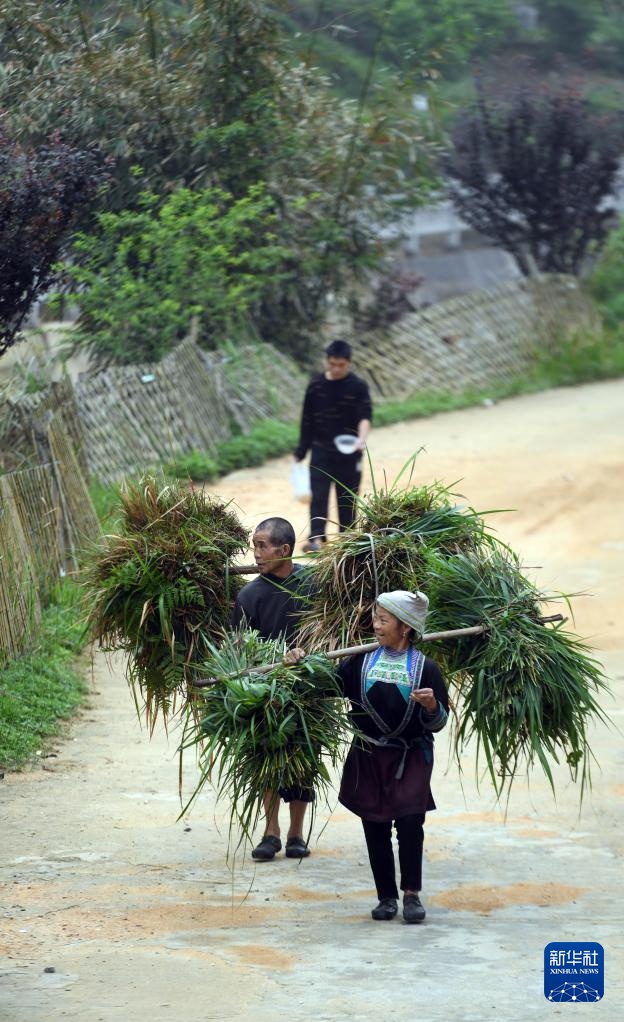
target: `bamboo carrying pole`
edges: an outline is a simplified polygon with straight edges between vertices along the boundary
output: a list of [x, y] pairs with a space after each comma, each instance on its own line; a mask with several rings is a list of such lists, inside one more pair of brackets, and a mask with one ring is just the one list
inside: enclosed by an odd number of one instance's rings
[[[419, 641], [434, 641], [482, 634], [487, 631], [486, 626], [478, 625], [465, 628], [423, 634]], [[323, 653], [328, 659], [333, 660], [352, 655], [371, 652], [377, 649], [380, 643], [375, 642], [343, 648]], [[269, 673], [277, 667], [283, 665], [283, 661], [246, 669], [231, 676], [237, 677], [252, 673], [261, 674]], [[219, 683], [214, 679], [200, 679], [188, 683], [188, 687], [201, 689]], [[563, 621], [563, 615], [556, 614], [539, 618], [540, 623]]]

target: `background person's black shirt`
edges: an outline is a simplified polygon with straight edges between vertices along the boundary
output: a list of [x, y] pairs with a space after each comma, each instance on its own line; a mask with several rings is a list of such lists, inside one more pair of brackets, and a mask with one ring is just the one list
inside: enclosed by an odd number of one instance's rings
[[334, 437], [345, 434], [357, 436], [359, 423], [363, 420], [372, 420], [372, 405], [368, 386], [365, 381], [350, 371], [342, 380], [328, 380], [323, 372], [314, 377], [307, 387], [303, 405], [299, 443], [295, 451], [295, 457], [299, 460], [303, 459], [313, 444], [335, 451]]

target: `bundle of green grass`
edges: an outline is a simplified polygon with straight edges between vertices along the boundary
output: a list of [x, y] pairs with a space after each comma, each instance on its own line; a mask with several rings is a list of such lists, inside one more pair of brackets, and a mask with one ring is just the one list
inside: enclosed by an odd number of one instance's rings
[[607, 689], [600, 666], [580, 638], [564, 630], [563, 625], [544, 622], [542, 605], [565, 596], [543, 593], [523, 575], [518, 557], [487, 529], [482, 516], [458, 503], [455, 494], [438, 483], [429, 486], [380, 489], [358, 499], [358, 515], [353, 529], [340, 535], [314, 558], [316, 589], [303, 614], [297, 643], [307, 649], [335, 649], [371, 640], [371, 611], [377, 593], [394, 589], [421, 590], [429, 596], [428, 633], [484, 625], [484, 634], [422, 644], [423, 650], [440, 664], [448, 680], [455, 710], [453, 739], [457, 762], [469, 739], [475, 740], [477, 778], [486, 769], [498, 795], [509, 790], [516, 775], [539, 764], [554, 790], [552, 762], [565, 762], [574, 780], [581, 779], [581, 793], [590, 776], [591, 751], [586, 734], [591, 720], [607, 721], [597, 699]]
[[139, 709], [143, 710], [151, 728], [160, 710], [166, 718], [175, 709], [177, 697], [186, 698], [186, 685], [211, 643], [218, 641], [229, 626], [232, 602], [243, 580], [229, 574], [229, 561], [248, 548], [248, 535], [228, 503], [177, 484], [160, 486], [155, 478], [148, 477], [122, 490], [115, 534], [106, 536], [82, 573], [89, 634], [105, 650], [121, 650], [128, 654], [127, 673]]
[[425, 590], [427, 554], [434, 549], [445, 557], [492, 547], [495, 541], [486, 528], [481, 516], [471, 509], [459, 506], [450, 490], [437, 482], [428, 486], [400, 488], [397, 484], [389, 489], [375, 489], [371, 494], [357, 499], [358, 512], [354, 528], [339, 535], [314, 557], [314, 596], [306, 601], [298, 634], [298, 643], [307, 648], [337, 649], [370, 639], [371, 633], [371, 608], [378, 593], [407, 587], [406, 580], [422, 579], [421, 589]]
[[[312, 787], [325, 794], [331, 781], [327, 764], [335, 766], [350, 734], [347, 717], [336, 698], [339, 694], [335, 681], [335, 666], [322, 655], [311, 655], [294, 668], [282, 664], [283, 644], [278, 641], [263, 641], [253, 632], [232, 632], [218, 645], [213, 645], [200, 670], [211, 682], [196, 695], [192, 714], [188, 715], [180, 752], [194, 747], [198, 752], [200, 772], [198, 784], [183, 811], [187, 809], [208, 781], [214, 784], [218, 796], [230, 804], [230, 834], [237, 828], [240, 842], [251, 835], [258, 821], [263, 795], [285, 787]], [[275, 663], [269, 674], [257, 669]]]

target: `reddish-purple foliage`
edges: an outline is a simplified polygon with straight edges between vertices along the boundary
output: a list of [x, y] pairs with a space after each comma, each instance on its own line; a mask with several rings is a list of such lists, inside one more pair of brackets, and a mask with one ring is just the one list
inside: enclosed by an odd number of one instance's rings
[[81, 150], [67, 146], [57, 134], [47, 143], [31, 151], [25, 151], [0, 129], [0, 356], [15, 343], [22, 325], [35, 299], [46, 291], [56, 279], [56, 264], [80, 214], [85, 211], [99, 187], [104, 183], [108, 175], [104, 159], [96, 150]]
[[541, 271], [579, 274], [588, 251], [599, 247], [606, 237], [613, 214], [608, 202], [614, 191], [622, 148], [622, 136], [614, 124], [594, 116], [574, 88], [537, 86], [529, 80], [507, 96], [490, 96], [480, 84], [476, 104], [460, 113], [451, 137], [452, 144], [443, 163], [451, 198], [461, 218], [512, 254], [524, 274]]

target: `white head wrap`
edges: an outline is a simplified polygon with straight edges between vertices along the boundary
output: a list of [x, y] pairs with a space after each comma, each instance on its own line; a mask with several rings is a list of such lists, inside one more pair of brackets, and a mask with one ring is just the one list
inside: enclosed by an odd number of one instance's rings
[[380, 594], [377, 598], [376, 604], [396, 617], [403, 623], [413, 628], [419, 637], [423, 634], [425, 621], [429, 602], [427, 596], [419, 591], [413, 592], [398, 590]]

